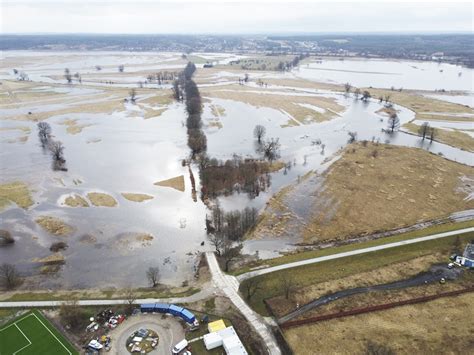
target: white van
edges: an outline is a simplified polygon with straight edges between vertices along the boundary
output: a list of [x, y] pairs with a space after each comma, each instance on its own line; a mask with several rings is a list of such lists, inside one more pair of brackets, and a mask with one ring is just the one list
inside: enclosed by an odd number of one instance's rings
[[185, 349], [188, 345], [188, 341], [185, 339], [182, 340], [176, 344], [172, 350], [173, 355], [174, 354], [178, 354]]

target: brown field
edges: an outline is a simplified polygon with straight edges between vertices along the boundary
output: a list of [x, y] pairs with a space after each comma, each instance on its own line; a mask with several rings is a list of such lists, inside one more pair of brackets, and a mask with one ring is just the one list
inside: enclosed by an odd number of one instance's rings
[[169, 187], [175, 189], [179, 191], [184, 192], [185, 188], [184, 180], [184, 176], [182, 175], [176, 177], [154, 183], [154, 185], [165, 187]]
[[0, 185], [0, 210], [4, 209], [7, 206], [12, 203], [14, 203], [21, 208], [26, 209], [34, 204], [28, 187], [25, 183], [17, 181], [17, 182], [8, 183]]
[[[267, 300], [274, 314], [280, 317], [296, 309], [297, 302], [301, 305], [306, 304], [324, 295], [351, 288], [370, 286], [404, 280], [426, 271], [434, 264], [447, 262], [447, 255], [440, 252], [433, 253], [401, 262], [395, 263], [375, 269], [341, 278], [314, 284], [299, 288], [293, 291], [288, 299], [282, 294]], [[336, 313], [390, 302], [394, 302], [461, 289], [474, 286], [474, 273], [466, 272], [460, 279], [453, 281], [449, 281], [445, 284], [435, 283], [395, 290], [375, 291], [351, 296], [334, 301], [309, 311], [297, 319], [308, 318], [326, 314]]]
[[[206, 97], [217, 98], [238, 101], [257, 107], [268, 107], [288, 114], [300, 124], [315, 122], [321, 122], [332, 118], [345, 108], [338, 104], [334, 99], [315, 96], [298, 96], [271, 94], [267, 94], [263, 92], [250, 92], [238, 85], [230, 85], [223, 89], [222, 87], [212, 88], [203, 88], [202, 95]], [[326, 110], [324, 113], [318, 112], [310, 108], [301, 106], [300, 104], [310, 104]]]
[[122, 193], [122, 196], [128, 200], [130, 201], [137, 202], [141, 202], [152, 199], [155, 197], [146, 194], [134, 193]]
[[114, 207], [117, 205], [117, 201], [111, 196], [105, 193], [93, 192], [91, 192], [87, 194], [88, 198], [94, 206], [107, 207]]
[[75, 194], [71, 196], [69, 196], [67, 197], [64, 202], [67, 206], [72, 207], [89, 207], [89, 204], [86, 199], [79, 195]]
[[73, 231], [73, 227], [72, 227], [61, 220], [57, 218], [49, 216], [39, 216], [35, 221], [44, 229], [50, 233], [57, 236], [65, 236], [71, 234]]
[[[474, 139], [468, 134], [464, 132], [456, 130], [452, 131], [438, 128], [436, 128], [436, 133], [435, 140], [467, 151], [474, 152]], [[418, 134], [418, 130], [420, 126], [410, 122], [403, 125], [402, 127], [406, 129], [411, 133]]]
[[292, 328], [285, 331], [285, 337], [296, 354], [306, 354], [318, 349], [317, 353], [326, 354], [364, 354], [369, 341], [389, 347], [397, 354], [456, 354], [469, 353], [474, 345], [472, 315], [474, 300], [472, 293], [462, 295], [443, 298], [425, 303], [405, 306], [387, 310], [321, 322], [310, 325]]
[[63, 121], [59, 123], [59, 124], [67, 126], [66, 131], [69, 134], [77, 134], [81, 132], [85, 128], [91, 126], [90, 124], [78, 124], [78, 120], [76, 119], [67, 119]]
[[[314, 215], [308, 226], [305, 235], [307, 239], [326, 239], [342, 237], [350, 235], [368, 234], [375, 231], [393, 229], [406, 225], [414, 224], [421, 220], [427, 220], [447, 215], [453, 212], [473, 208], [474, 202], [464, 199], [472, 189], [468, 183], [460, 179], [466, 177], [473, 179], [474, 169], [448, 160], [419, 149], [368, 144], [366, 148], [361, 144], [347, 146], [342, 157], [332, 165], [325, 175], [325, 190], [322, 194], [331, 199], [336, 207], [334, 215], [326, 216], [324, 210]], [[375, 150], [379, 153], [375, 159], [371, 155]]]
[[474, 110], [471, 108], [463, 105], [426, 97], [415, 92], [406, 90], [401, 92], [382, 89], [365, 88], [371, 93], [373, 98], [377, 98], [381, 96], [390, 95], [390, 101], [394, 103], [408, 108], [416, 113], [415, 118], [418, 119], [439, 119], [453, 121], [473, 121], [472, 117], [466, 116], [461, 116], [457, 117], [453, 116], [446, 116], [431, 114], [429, 113], [448, 113], [463, 114], [461, 113], [473, 114]]

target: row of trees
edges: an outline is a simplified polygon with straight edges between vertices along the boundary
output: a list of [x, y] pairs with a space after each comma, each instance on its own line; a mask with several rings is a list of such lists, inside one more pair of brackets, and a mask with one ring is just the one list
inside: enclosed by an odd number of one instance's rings
[[196, 70], [194, 63], [189, 62], [185, 68], [173, 82], [173, 95], [176, 100], [179, 101], [185, 100], [186, 109], [188, 116], [186, 122], [188, 137], [188, 145], [191, 150], [193, 160], [197, 155], [204, 154], [207, 148], [207, 139], [202, 129], [202, 121], [201, 117], [202, 111], [202, 99], [198, 88], [196, 84], [191, 78]]
[[150, 83], [156, 82], [158, 85], [162, 85], [164, 82], [173, 81], [177, 79], [180, 73], [176, 72], [162, 71], [154, 74], [149, 74], [146, 79], [147, 82]]
[[38, 122], [37, 126], [39, 138], [43, 149], [47, 149], [51, 154], [53, 161], [53, 169], [66, 171], [67, 170], [65, 166], [66, 161], [64, 157], [64, 150], [65, 148], [61, 141], [57, 141], [53, 140], [51, 135], [52, 131], [51, 126], [46, 122]]
[[280, 61], [277, 66], [277, 70], [280, 71], [288, 71], [295, 67], [297, 67], [300, 61], [307, 57], [309, 57], [309, 54], [301, 54], [294, 57], [293, 60], [284, 62], [285, 61]]

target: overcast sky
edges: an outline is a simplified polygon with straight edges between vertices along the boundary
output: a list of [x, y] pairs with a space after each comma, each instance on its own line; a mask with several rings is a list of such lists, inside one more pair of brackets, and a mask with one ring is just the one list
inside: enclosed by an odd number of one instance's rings
[[238, 33], [284, 33], [331, 32], [473, 32], [474, 3], [470, 1], [464, 2], [410, 1], [387, 1], [383, 0], [371, 1], [282, 1], [250, 0], [201, 2], [203, 1], [115, 0], [1, 0], [1, 25], [2, 33], [209, 33], [223, 34]]

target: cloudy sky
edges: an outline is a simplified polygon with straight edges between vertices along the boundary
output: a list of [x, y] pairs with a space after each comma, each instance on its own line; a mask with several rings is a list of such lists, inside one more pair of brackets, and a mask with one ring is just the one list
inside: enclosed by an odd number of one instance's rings
[[299, 1], [257, 0], [225, 1], [187, 1], [175, 0], [171, 1], [149, 0], [1, 0], [1, 33], [196, 33], [270, 33], [349, 32], [473, 32], [474, 3], [470, 1], [460, 2], [386, 0], [348, 1], [323, 1], [315, 0]]

